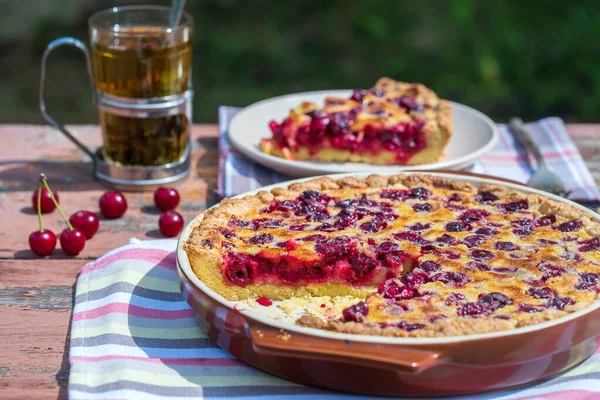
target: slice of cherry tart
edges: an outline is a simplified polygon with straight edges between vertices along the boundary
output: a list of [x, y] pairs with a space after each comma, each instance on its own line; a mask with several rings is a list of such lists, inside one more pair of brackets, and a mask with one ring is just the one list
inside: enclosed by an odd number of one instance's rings
[[263, 152], [292, 160], [313, 160], [331, 162], [360, 162], [384, 165], [413, 165], [436, 162], [440, 157], [452, 133], [451, 108], [448, 102], [438, 98], [436, 94], [421, 84], [397, 82], [388, 78], [382, 78], [370, 90], [355, 90], [349, 99], [328, 97], [323, 106], [306, 102], [299, 105], [281, 122], [271, 121], [269, 126], [274, 136], [262, 140], [260, 148]]
[[[499, 186], [483, 185], [478, 189], [469, 184], [426, 175], [401, 175], [386, 177], [373, 175], [365, 179], [345, 178], [337, 181], [327, 178], [321, 178], [239, 199], [228, 199], [206, 213], [194, 228], [185, 246], [193, 270], [208, 286], [230, 300], [258, 299], [298, 301], [307, 313], [297, 321], [301, 325], [344, 332], [396, 336], [452, 336], [509, 329], [553, 319], [585, 307], [596, 299], [600, 290], [600, 226], [582, 211], [537, 195], [529, 195]], [[342, 298], [343, 308], [322, 305], [324, 296], [331, 299]]]

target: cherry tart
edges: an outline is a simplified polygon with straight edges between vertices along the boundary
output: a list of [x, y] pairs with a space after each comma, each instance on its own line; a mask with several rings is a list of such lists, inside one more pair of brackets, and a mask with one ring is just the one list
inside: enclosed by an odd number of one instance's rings
[[595, 301], [600, 291], [600, 226], [586, 212], [541, 196], [524, 193], [485, 183], [478, 187], [440, 177], [413, 174], [386, 177], [375, 175], [362, 179], [348, 177], [338, 180], [319, 178], [238, 199], [226, 199], [199, 218], [184, 246], [195, 274], [211, 288], [226, 298], [262, 306], [279, 307], [275, 301], [283, 301], [281, 309], [294, 317], [300, 325], [342, 332], [392, 336], [451, 336], [504, 330], [551, 320], [583, 308]]
[[263, 139], [260, 147], [263, 152], [292, 160], [313, 160], [331, 162], [360, 162], [383, 165], [411, 165], [431, 163], [439, 159], [451, 135], [452, 130], [451, 108], [448, 102], [438, 98], [436, 94], [421, 84], [399, 82], [382, 77], [371, 90], [355, 90], [350, 98], [327, 98], [323, 107], [307, 102], [300, 104], [280, 123], [272, 120], [269, 125], [273, 134], [271, 138]]

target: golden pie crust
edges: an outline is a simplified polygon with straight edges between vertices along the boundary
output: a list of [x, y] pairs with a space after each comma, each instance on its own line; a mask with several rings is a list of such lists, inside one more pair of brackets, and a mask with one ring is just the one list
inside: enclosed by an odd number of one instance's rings
[[[584, 308], [597, 299], [600, 282], [600, 226], [590, 213], [539, 195], [528, 194], [501, 186], [483, 183], [479, 187], [442, 177], [416, 174], [402, 174], [393, 176], [372, 175], [364, 179], [349, 177], [336, 180], [327, 177], [310, 180], [236, 199], [226, 199], [198, 218], [184, 246], [194, 273], [209, 287], [230, 300], [258, 299], [286, 300], [286, 312], [293, 309], [294, 299], [303, 304], [326, 296], [352, 298], [351, 304], [365, 303], [369, 313], [348, 319], [346, 314], [325, 306], [302, 308], [307, 312], [296, 321], [300, 325], [339, 332], [404, 337], [428, 337], [465, 335], [511, 329], [554, 319]], [[379, 250], [383, 242], [409, 256], [401, 270], [395, 269], [393, 277], [381, 275], [386, 266], [383, 260], [370, 278], [354, 282], [338, 278], [287, 282], [276, 276], [256, 277], [251, 283], [234, 284], [225, 272], [227, 255], [233, 252], [250, 256], [266, 254], [272, 259], [291, 256], [301, 260], [318, 260], [323, 255], [315, 250], [317, 243], [301, 240], [315, 233], [326, 237], [325, 245], [340, 236], [346, 236], [356, 243], [356, 251], [374, 259], [382, 260]], [[391, 206], [395, 217], [372, 232], [362, 229], [374, 216], [365, 215], [352, 226], [331, 232], [319, 230], [344, 210], [337, 205], [348, 199], [365, 199], [374, 201], [373, 209]], [[307, 190], [335, 198], [326, 205], [329, 219], [313, 221], [289, 211], [269, 210], [269, 205], [275, 202], [298, 199]], [[232, 226], [231, 220], [244, 221], [262, 220], [266, 228]], [[413, 295], [405, 297], [386, 291], [389, 286], [411, 288]], [[267, 233], [273, 238], [269, 243], [253, 244], [253, 237]], [[406, 282], [420, 274], [424, 281], [411, 286]], [[289, 225], [307, 224], [304, 230], [290, 230]], [[277, 221], [280, 226], [268, 227], [269, 221]], [[370, 207], [354, 205], [349, 211]], [[295, 246], [281, 246], [291, 240]]]

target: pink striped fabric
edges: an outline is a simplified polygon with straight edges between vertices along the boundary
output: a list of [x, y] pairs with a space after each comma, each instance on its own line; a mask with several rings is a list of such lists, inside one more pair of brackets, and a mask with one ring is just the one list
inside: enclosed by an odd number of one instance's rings
[[[293, 384], [268, 375], [251, 367], [236, 359], [207, 338], [193, 312], [180, 293], [175, 261], [176, 240], [160, 240], [134, 243], [115, 250], [84, 267], [77, 281], [74, 313], [71, 330], [69, 397], [73, 399], [90, 399], [193, 398], [197, 399], [228, 398], [251, 400], [278, 399], [282, 400], [353, 399], [361, 398]], [[540, 399], [551, 400], [575, 399], [588, 400], [600, 398], [600, 349], [594, 355], [564, 375], [521, 389], [460, 398], [478, 400]]]

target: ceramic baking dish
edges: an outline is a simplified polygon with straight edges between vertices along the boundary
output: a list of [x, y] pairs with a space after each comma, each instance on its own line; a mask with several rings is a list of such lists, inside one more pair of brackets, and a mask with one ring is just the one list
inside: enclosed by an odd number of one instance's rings
[[[595, 352], [597, 346], [595, 338], [600, 335], [600, 301], [562, 318], [512, 330], [466, 336], [430, 338], [396, 338], [338, 333], [299, 326], [269, 318], [254, 310], [245, 308], [225, 299], [202, 283], [192, 271], [182, 244], [188, 237], [195, 222], [200, 215], [185, 228], [180, 237], [177, 250], [178, 269], [183, 295], [198, 315], [210, 338], [221, 347], [245, 362], [266, 372], [297, 383], [341, 391], [372, 395], [397, 396], [448, 396], [490, 391], [520, 386], [558, 374], [578, 364]], [[442, 173], [427, 173], [468, 182], [477, 185], [484, 181], [531, 193], [541, 194], [587, 211], [584, 207], [565, 199], [516, 184], [472, 174]], [[288, 186], [290, 181], [261, 189], [268, 190], [278, 186]], [[369, 174], [350, 174], [357, 177], [365, 177]], [[347, 175], [331, 175], [339, 179]], [[600, 222], [600, 215], [594, 217]]]

